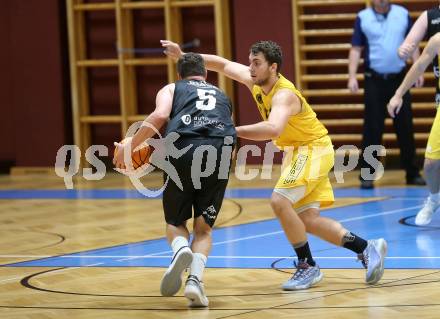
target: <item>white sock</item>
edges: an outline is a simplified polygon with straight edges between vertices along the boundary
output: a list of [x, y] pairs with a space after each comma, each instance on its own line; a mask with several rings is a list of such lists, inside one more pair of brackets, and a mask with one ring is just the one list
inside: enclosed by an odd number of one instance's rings
[[188, 246], [189, 246], [188, 240], [184, 237], [182, 236], [179, 236], [175, 237], [171, 244], [172, 249], [173, 251], [173, 255], [183, 247]]
[[199, 280], [200, 281], [202, 281], [203, 274], [207, 260], [206, 256], [200, 253], [194, 253], [193, 256], [193, 260], [190, 267], [190, 275], [196, 276]]
[[435, 194], [430, 193], [429, 198], [432, 201], [436, 203], [440, 203], [440, 191], [439, 193], [435, 193]]

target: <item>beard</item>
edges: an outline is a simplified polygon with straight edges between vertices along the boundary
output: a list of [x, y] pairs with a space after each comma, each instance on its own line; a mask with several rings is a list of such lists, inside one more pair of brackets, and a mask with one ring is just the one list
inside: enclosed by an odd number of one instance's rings
[[255, 81], [255, 85], [262, 86], [263, 86], [267, 84], [268, 84], [270, 77], [268, 76], [264, 77], [266, 78], [260, 79]]

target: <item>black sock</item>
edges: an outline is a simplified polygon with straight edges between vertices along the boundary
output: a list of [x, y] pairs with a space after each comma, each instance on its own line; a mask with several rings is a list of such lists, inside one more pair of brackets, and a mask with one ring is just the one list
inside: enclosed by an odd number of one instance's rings
[[367, 241], [360, 237], [350, 232], [348, 232], [343, 236], [342, 241], [342, 246], [358, 254], [361, 254], [366, 248], [368, 244]]
[[313, 259], [309, 246], [308, 242], [307, 241], [294, 245], [292, 244], [293, 247], [298, 257], [298, 261], [303, 261], [310, 265], [311, 266], [315, 266], [316, 264], [314, 260]]

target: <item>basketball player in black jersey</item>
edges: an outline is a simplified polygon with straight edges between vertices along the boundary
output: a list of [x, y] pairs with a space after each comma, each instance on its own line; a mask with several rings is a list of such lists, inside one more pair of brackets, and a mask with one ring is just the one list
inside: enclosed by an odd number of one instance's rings
[[[159, 91], [156, 98], [156, 109], [145, 120], [148, 124], [141, 127], [131, 139], [131, 143], [117, 144], [118, 150], [113, 162], [117, 168], [124, 169], [124, 147], [131, 147], [131, 151], [156, 133], [149, 125], [159, 129], [169, 120], [165, 135], [178, 133], [180, 138], [173, 145], [178, 149], [188, 150], [178, 158], [169, 157], [170, 164], [178, 171], [181, 186], [170, 177], [163, 194], [163, 205], [166, 224], [166, 235], [173, 251], [173, 259], [162, 280], [160, 289], [163, 296], [172, 296], [178, 292], [182, 283], [181, 277], [184, 270], [190, 266], [190, 270], [183, 295], [189, 299], [191, 307], [208, 307], [208, 300], [205, 294], [202, 279], [204, 268], [212, 245], [211, 230], [221, 207], [229, 176], [229, 169], [231, 161], [231, 153], [236, 141], [236, 132], [231, 118], [232, 108], [230, 101], [221, 90], [205, 81], [207, 73], [203, 59], [199, 54], [187, 53], [178, 60], [177, 67], [180, 81], [165, 86]], [[185, 223], [191, 218], [194, 209], [193, 239], [190, 248], [188, 243], [190, 235]], [[164, 173], [165, 181], [168, 176]]]

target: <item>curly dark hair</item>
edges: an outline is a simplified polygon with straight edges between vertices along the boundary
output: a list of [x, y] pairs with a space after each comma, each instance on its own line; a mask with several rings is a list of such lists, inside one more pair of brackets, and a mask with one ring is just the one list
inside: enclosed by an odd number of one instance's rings
[[277, 63], [277, 73], [280, 72], [282, 64], [282, 50], [280, 46], [276, 43], [272, 41], [259, 41], [257, 42], [251, 46], [250, 51], [254, 56], [260, 52], [261, 52], [270, 65], [274, 63]]
[[180, 57], [177, 63], [177, 70], [182, 79], [183, 79], [189, 76], [206, 76], [206, 70], [204, 60], [202, 56], [198, 53], [188, 52]]

